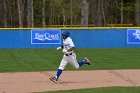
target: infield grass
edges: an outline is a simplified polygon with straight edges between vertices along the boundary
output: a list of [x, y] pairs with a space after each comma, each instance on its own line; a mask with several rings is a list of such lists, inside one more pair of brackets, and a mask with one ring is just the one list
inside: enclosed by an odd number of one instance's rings
[[[56, 51], [56, 49], [0, 49], [0, 72], [19, 72], [36, 71], [57, 70], [57, 69], [62, 58], [63, 54], [61, 51]], [[92, 62], [93, 62], [91, 66], [86, 65], [79, 69], [80, 70], [101, 70], [106, 69], [104, 70], [113, 69], [140, 69], [140, 49], [138, 48], [123, 48], [101, 49], [93, 48], [91, 49], [76, 49], [77, 60], [79, 61], [85, 57], [89, 58]], [[68, 65], [65, 70], [74, 70], [74, 68], [70, 65]]]
[[71, 90], [57, 91], [43, 92], [39, 92], [42, 93], [140, 93], [140, 87], [107, 87], [103, 88], [98, 88], [84, 89]]

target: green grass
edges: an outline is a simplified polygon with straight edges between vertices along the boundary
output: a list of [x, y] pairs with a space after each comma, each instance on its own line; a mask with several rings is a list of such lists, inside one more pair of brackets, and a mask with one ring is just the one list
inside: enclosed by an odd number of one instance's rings
[[84, 89], [71, 90], [57, 91], [43, 92], [39, 92], [42, 93], [140, 93], [140, 87], [107, 87], [103, 88], [98, 88]]
[[[63, 55], [61, 52], [62, 51], [56, 51], [56, 49], [0, 49], [0, 72], [8, 72], [33, 71], [40, 71], [53, 70], [57, 70], [58, 67], [60, 62]], [[113, 69], [140, 69], [140, 56], [139, 58], [140, 53], [140, 49], [138, 48], [128, 48], [120, 49], [122, 48], [117, 49], [113, 48], [114, 49], [99, 49], [93, 48], [95, 49], [76, 49], [77, 59], [79, 61], [85, 57], [87, 57], [94, 62], [90, 67], [86, 65], [79, 69], [80, 70], [90, 70], [94, 69], [94, 70]], [[65, 70], [74, 70], [74, 68], [72, 66], [68, 65]]]

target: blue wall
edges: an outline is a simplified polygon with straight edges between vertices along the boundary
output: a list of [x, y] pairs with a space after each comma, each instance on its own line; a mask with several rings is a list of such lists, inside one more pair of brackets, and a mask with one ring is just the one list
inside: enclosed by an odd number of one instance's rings
[[[79, 48], [140, 48], [140, 44], [127, 44], [127, 29], [91, 29], [87, 30], [67, 30], [71, 32], [71, 36], [74, 42], [76, 47]], [[47, 44], [38, 44], [40, 45], [35, 44], [31, 44], [31, 31], [29, 30], [0, 30], [0, 48], [55, 48], [61, 45], [57, 44], [55, 45]]]

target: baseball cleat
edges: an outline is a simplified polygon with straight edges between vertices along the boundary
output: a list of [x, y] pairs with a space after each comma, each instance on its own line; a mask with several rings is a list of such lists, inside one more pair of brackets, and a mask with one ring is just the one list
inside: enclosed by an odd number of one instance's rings
[[49, 79], [55, 83], [57, 83], [58, 79], [55, 77], [50, 77]]
[[84, 57], [86, 58], [83, 60], [85, 60], [85, 64], [91, 65], [91, 63], [88, 58]]

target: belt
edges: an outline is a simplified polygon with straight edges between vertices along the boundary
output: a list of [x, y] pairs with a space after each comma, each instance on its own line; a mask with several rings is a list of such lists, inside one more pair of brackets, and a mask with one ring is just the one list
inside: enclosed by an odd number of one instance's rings
[[72, 55], [72, 53], [68, 54], [64, 54], [67, 56]]

